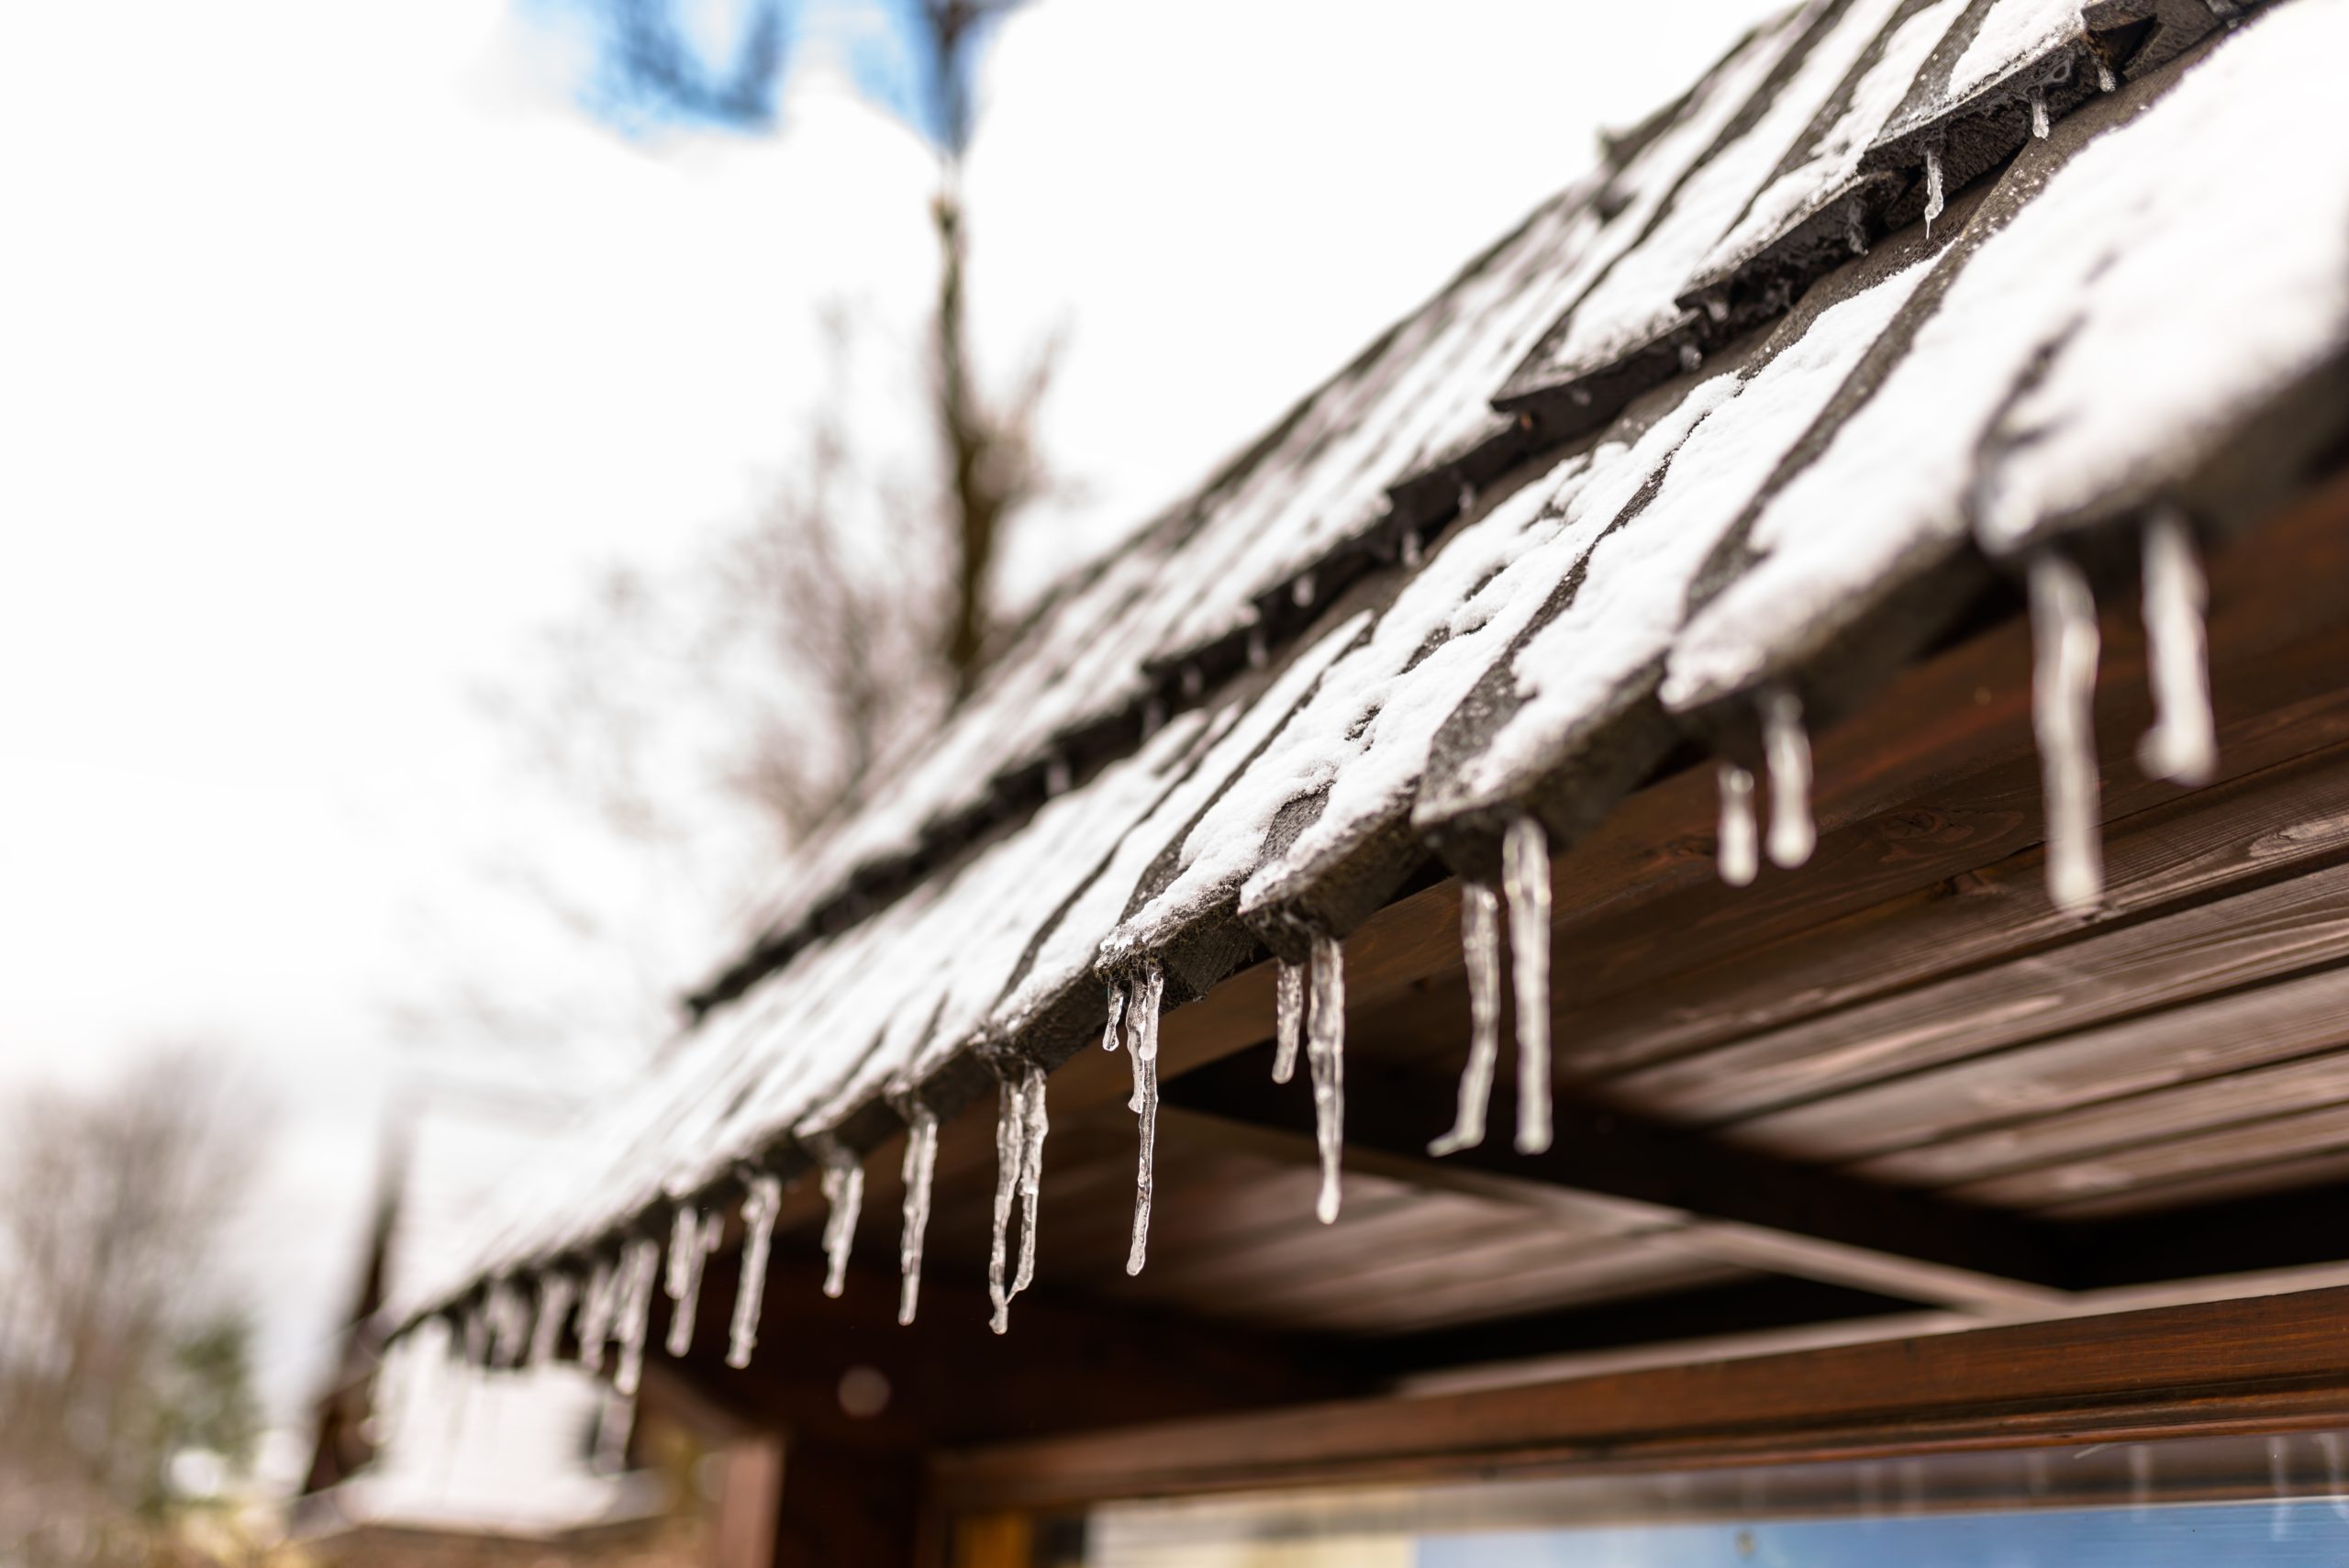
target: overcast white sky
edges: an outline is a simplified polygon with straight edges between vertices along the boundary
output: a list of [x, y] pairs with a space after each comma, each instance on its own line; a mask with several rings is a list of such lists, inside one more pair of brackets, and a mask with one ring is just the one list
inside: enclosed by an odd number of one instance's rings
[[[384, 1095], [403, 1069], [389, 1012], [456, 953], [523, 966], [562, 962], [483, 889], [484, 854], [547, 828], [469, 694], [510, 669], [602, 562], [674, 560], [754, 503], [789, 450], [793, 415], [816, 391], [811, 328], [819, 301], [852, 296], [885, 320], [916, 320], [929, 287], [928, 154], [916, 138], [806, 61], [780, 137], [631, 145], [584, 119], [504, 0], [90, 0], [0, 8], [0, 1095], [42, 1075], [95, 1076], [155, 1039], [206, 1037], [250, 1057], [279, 1113], [243, 1257], [266, 1280], [273, 1393], [301, 1388], [347, 1282]], [[984, 73], [986, 106], [970, 172], [977, 331], [999, 361], [1054, 327], [1069, 334], [1045, 439], [1083, 494], [1040, 538], [1041, 552], [1097, 550], [1170, 498], [1590, 161], [1595, 128], [1633, 121], [1677, 92], [1766, 8], [1759, 0], [1042, 0], [1008, 24]], [[680, 912], [672, 945], [701, 968], [704, 928]]]

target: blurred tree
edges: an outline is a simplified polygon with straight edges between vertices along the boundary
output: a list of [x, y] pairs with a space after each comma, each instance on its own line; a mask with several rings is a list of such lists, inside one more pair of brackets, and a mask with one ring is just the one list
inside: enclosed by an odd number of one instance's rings
[[36, 1091], [13, 1108], [0, 1135], [0, 1562], [124, 1562], [147, 1550], [178, 1498], [173, 1460], [199, 1449], [231, 1471], [246, 1462], [258, 1429], [250, 1377], [250, 1332], [241, 1317], [221, 1310], [219, 1243], [251, 1158], [254, 1115], [209, 1056], [181, 1050], [154, 1056], [104, 1091]]

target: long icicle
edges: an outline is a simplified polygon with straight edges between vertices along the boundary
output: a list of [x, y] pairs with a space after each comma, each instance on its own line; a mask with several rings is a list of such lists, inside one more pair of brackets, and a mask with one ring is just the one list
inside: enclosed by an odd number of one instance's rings
[[1126, 1006], [1126, 1045], [1132, 1062], [1134, 1080], [1133, 1107], [1138, 1117], [1138, 1152], [1136, 1196], [1127, 1272], [1137, 1276], [1144, 1267], [1154, 1185], [1154, 1145], [1159, 1096], [1157, 1052], [1160, 1017], [1165, 975], [1159, 966], [1152, 962], [1132, 981]]
[[915, 1100], [908, 1110], [908, 1133], [901, 1173], [904, 1190], [900, 1251], [901, 1290], [897, 1321], [903, 1327], [915, 1321], [919, 1295], [924, 1240], [931, 1210], [939, 1126], [936, 1111]]
[[861, 1162], [852, 1151], [829, 1136], [823, 1140], [820, 1190], [829, 1207], [822, 1241], [827, 1265], [823, 1291], [828, 1297], [838, 1298], [843, 1294], [846, 1271], [862, 1207], [864, 1176]]
[[598, 1262], [591, 1273], [588, 1284], [579, 1301], [577, 1323], [581, 1366], [590, 1373], [600, 1373], [609, 1340], [618, 1302], [619, 1277], [617, 1266], [609, 1262]]
[[2092, 707], [2099, 640], [2092, 592], [2077, 565], [2050, 551], [2032, 561], [2028, 576], [2034, 646], [2033, 726], [2041, 758], [2046, 817], [2046, 877], [2050, 899], [2059, 910], [2073, 914], [2091, 913], [2101, 898], [2102, 871], [2098, 819], [2099, 776]]
[[1035, 1269], [1042, 1154], [1048, 1126], [1046, 1101], [1047, 1073], [1040, 1064], [1030, 1062], [1020, 1084], [1025, 1105], [1019, 1180], [1021, 1229], [1018, 1265], [1010, 1290], [1014, 1296], [1030, 1287]]
[[553, 1365], [559, 1353], [562, 1332], [576, 1294], [575, 1283], [566, 1273], [551, 1272], [541, 1276], [538, 1284], [538, 1309], [527, 1362], [533, 1367]]
[[1720, 807], [1716, 857], [1718, 873], [1725, 884], [1738, 888], [1752, 884], [1758, 872], [1759, 856], [1753, 776], [1746, 768], [1724, 760], [1717, 767]]
[[619, 1307], [618, 1336], [619, 1351], [615, 1369], [614, 1388], [620, 1396], [632, 1398], [640, 1386], [654, 1283], [660, 1262], [661, 1245], [649, 1238], [631, 1241], [625, 1259], [623, 1287]]
[[730, 1324], [727, 1364], [738, 1370], [749, 1366], [756, 1346], [774, 1228], [779, 1212], [782, 1186], [779, 1176], [763, 1173], [751, 1177], [742, 1208], [745, 1236], [741, 1259], [741, 1273]]
[[1008, 1284], [1008, 1233], [1024, 1154], [1026, 1101], [1017, 1081], [1005, 1065], [998, 1068], [998, 1118], [996, 1138], [997, 1170], [994, 1194], [988, 1279], [991, 1307], [990, 1329], [998, 1335], [1008, 1331], [1009, 1295]]
[[1306, 966], [1285, 960], [1277, 961], [1275, 1001], [1276, 1051], [1271, 1076], [1275, 1084], [1286, 1084], [1293, 1078], [1302, 1039], [1305, 1005]]
[[1760, 694], [1759, 706], [1765, 756], [1770, 790], [1771, 817], [1765, 849], [1773, 864], [1788, 869], [1806, 863], [1816, 847], [1816, 827], [1811, 809], [1812, 760], [1800, 699], [1790, 690], [1775, 685]]
[[665, 1342], [668, 1354], [681, 1358], [689, 1352], [696, 1324], [699, 1290], [707, 1256], [715, 1249], [721, 1228], [715, 1215], [705, 1218], [690, 1205], [679, 1207], [674, 1224], [665, 1280], [666, 1292], [674, 1305]]
[[2137, 748], [2140, 764], [2149, 775], [2188, 785], [2208, 784], [2217, 764], [2215, 731], [2208, 679], [2206, 627], [2207, 588], [2188, 520], [2176, 508], [2165, 506], [2146, 518], [2143, 539], [2143, 618], [2148, 639], [2155, 720]]
[[1536, 818], [1525, 815], [1511, 821], [1503, 842], [1504, 891], [1508, 903], [1519, 1056], [1519, 1121], [1515, 1148], [1523, 1154], [1546, 1152], [1552, 1142], [1550, 1007], [1551, 871], [1545, 829]]
[[1489, 884], [1466, 882], [1462, 888], [1461, 937], [1469, 995], [1470, 1029], [1469, 1051], [1460, 1080], [1454, 1129], [1431, 1142], [1429, 1152], [1436, 1157], [1482, 1144], [1499, 1048], [1501, 983], [1499, 950], [1499, 895]]
[[1343, 1080], [1344, 988], [1342, 947], [1335, 938], [1317, 931], [1310, 940], [1310, 998], [1306, 1047], [1312, 1082], [1321, 1180], [1315, 1207], [1318, 1218], [1325, 1225], [1335, 1222], [1341, 1205], [1341, 1170], [1343, 1143]]

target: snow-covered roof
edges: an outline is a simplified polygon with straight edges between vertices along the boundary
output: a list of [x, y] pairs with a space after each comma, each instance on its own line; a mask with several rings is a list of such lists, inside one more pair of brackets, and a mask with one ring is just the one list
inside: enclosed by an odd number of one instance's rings
[[[698, 1025], [410, 1310], [444, 1305], [485, 1281], [607, 1255], [619, 1233], [665, 1234], [672, 1207], [739, 1202], [745, 1173], [833, 1162], [991, 1090], [1005, 1061], [1051, 1067], [1119, 1028], [1111, 1009], [1186, 1001], [1266, 947], [1299, 972], [1319, 938], [1343, 937], [1435, 855], [1477, 884], [1499, 881], [1506, 845], [1569, 843], [1690, 739], [1725, 755], [1724, 872], [1734, 851], [1739, 763], [1795, 768], [1801, 728], [1927, 643], [1974, 599], [1990, 564], [2024, 568], [2167, 517], [2223, 529], [2319, 431], [2349, 344], [2349, 155], [2332, 79], [2349, 50], [2349, 0], [1808, 0], [1745, 38], [1698, 84], [1321, 387], [1193, 496], [1055, 595], [975, 697], [858, 813], [793, 856], [748, 948], [700, 995]], [[2032, 586], [2062, 630], [2070, 578], [2052, 570]]]

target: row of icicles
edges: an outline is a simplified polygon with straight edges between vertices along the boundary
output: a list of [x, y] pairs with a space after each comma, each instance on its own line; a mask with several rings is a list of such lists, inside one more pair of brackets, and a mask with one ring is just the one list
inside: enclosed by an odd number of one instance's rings
[[[1506, 910], [1518, 1049], [1518, 1151], [1538, 1155], [1551, 1147], [1550, 846], [1539, 822], [1522, 816], [1505, 832], [1500, 884], [1463, 884], [1461, 934], [1469, 995], [1470, 1036], [1453, 1127], [1429, 1145], [1439, 1157], [1482, 1143], [1499, 1052], [1502, 990], [1501, 929]], [[2098, 763], [2091, 712], [2099, 646], [2094, 598], [2079, 566], [2050, 551], [2027, 568], [2034, 665], [2032, 714], [2046, 808], [2046, 884], [2052, 904], [2067, 914], [2092, 914], [2102, 896]], [[2208, 685], [2204, 580], [2188, 520], [2168, 508], [2148, 519], [2143, 532], [2143, 607], [2155, 719], [2137, 750], [2147, 775], [2190, 785], [2207, 782], [2215, 771], [2216, 741]], [[612, 1355], [617, 1391], [632, 1396], [640, 1379], [662, 1244], [639, 1237], [580, 1284], [560, 1273], [540, 1278], [535, 1316], [517, 1287], [501, 1279], [464, 1329], [470, 1357], [502, 1366], [551, 1361], [574, 1307], [582, 1364], [594, 1373]], [[1765, 837], [1759, 827], [1755, 777], [1736, 762], [1720, 762], [1719, 874], [1734, 887], [1754, 880], [1763, 852], [1780, 868], [1805, 863], [1818, 841], [1810, 804], [1811, 754], [1798, 697], [1772, 687], [1757, 699], [1771, 817]], [[1291, 1082], [1301, 1051], [1310, 1076], [1320, 1177], [1316, 1213], [1325, 1225], [1339, 1216], [1343, 1113], [1343, 957], [1335, 937], [1315, 934], [1304, 962], [1280, 961], [1276, 975], [1275, 1083]], [[1007, 1331], [1010, 1301], [1034, 1279], [1048, 1075], [1041, 1064], [1008, 1057], [996, 1063], [999, 1090], [989, 1289], [994, 1331]], [[1109, 984], [1103, 1048], [1128, 1053], [1140, 1136], [1128, 1273], [1144, 1267], [1152, 1201], [1163, 970], [1147, 962]], [[907, 1098], [898, 1322], [916, 1316], [940, 1129], [935, 1111]], [[741, 1283], [731, 1318], [727, 1363], [740, 1369], [751, 1360], [782, 1184], [774, 1174], [747, 1177]], [[676, 1211], [662, 1284], [674, 1306], [665, 1349], [677, 1357], [689, 1352], [703, 1264], [722, 1235], [722, 1215], [686, 1205]], [[828, 1138], [811, 1140], [827, 1204], [825, 1295], [839, 1297], [863, 1201], [863, 1172], [855, 1152]]]

